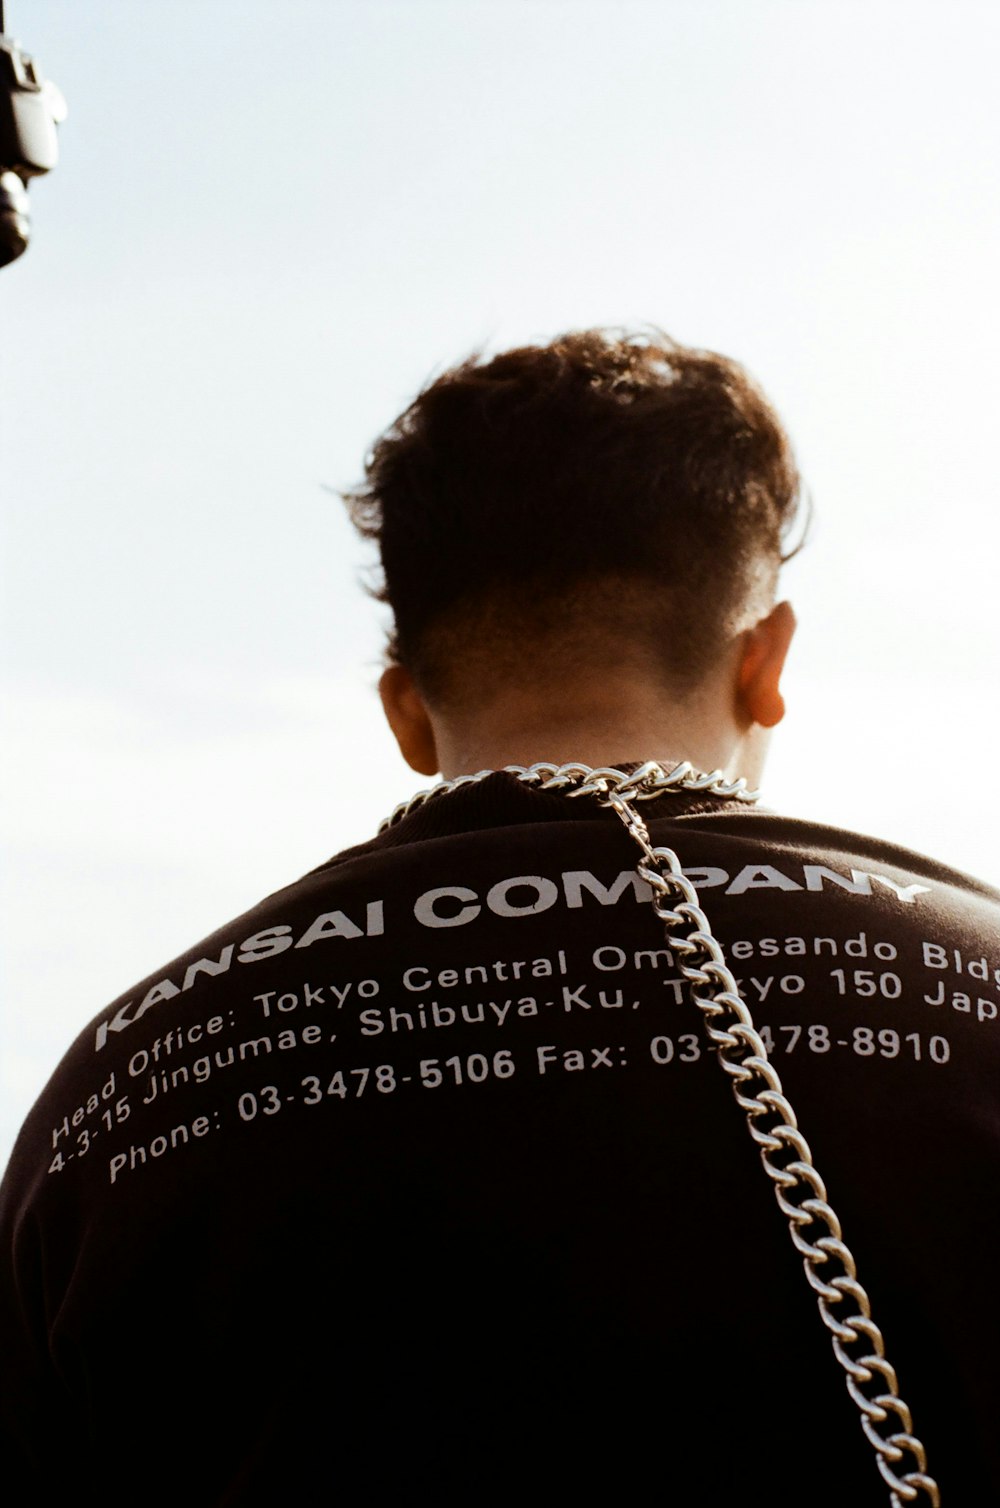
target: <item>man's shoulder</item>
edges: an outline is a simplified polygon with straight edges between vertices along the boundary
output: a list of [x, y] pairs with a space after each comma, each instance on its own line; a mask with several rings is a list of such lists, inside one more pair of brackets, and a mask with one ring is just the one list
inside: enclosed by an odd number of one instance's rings
[[703, 813], [694, 818], [681, 817], [678, 823], [731, 844], [734, 852], [769, 849], [803, 865], [812, 874], [821, 857], [838, 866], [860, 867], [866, 871], [910, 875], [937, 890], [947, 889], [989, 905], [1000, 906], [1000, 888], [941, 859], [876, 834], [845, 828], [818, 820], [788, 815], [762, 807], [743, 808], [737, 811]]
[[[128, 1048], [197, 1013], [203, 1030], [225, 1032], [229, 1012], [244, 1013], [289, 977], [350, 978], [418, 946], [458, 945], [462, 937], [537, 919], [554, 932], [600, 918], [630, 927], [644, 921], [648, 892], [636, 873], [638, 850], [612, 814], [555, 798], [501, 789], [500, 794], [469, 792], [412, 815], [366, 842], [346, 848], [229, 920], [117, 996], [84, 1027], [49, 1083], [130, 1055]], [[893, 914], [904, 931], [941, 918], [981, 937], [1000, 937], [1000, 893], [985, 883], [925, 856], [870, 836], [766, 810], [703, 801], [676, 805], [660, 800], [646, 805], [653, 841], [673, 847], [710, 914], [717, 915], [722, 928], [772, 932], [779, 916], [786, 932], [822, 924], [839, 911], [846, 928], [857, 914]]]
[[[581, 891], [587, 900], [637, 865], [640, 854], [611, 813], [563, 806], [561, 821], [538, 805], [497, 814], [463, 813], [457, 799], [443, 821], [440, 808], [429, 823], [416, 814], [370, 839], [337, 852], [310, 871], [275, 890], [148, 975], [113, 1001], [94, 1026], [95, 1036], [121, 1022], [138, 1020], [157, 1003], [227, 974], [249, 979], [248, 967], [289, 953], [288, 963], [319, 945], [372, 942], [380, 951], [406, 922], [433, 926], [438, 916], [426, 898], [448, 890], [470, 905], [489, 902], [488, 890], [540, 880], [556, 888], [561, 905], [579, 908]], [[766, 809], [728, 803], [694, 803], [679, 811], [659, 800], [645, 810], [654, 841], [670, 845], [705, 896], [748, 897], [755, 892], [800, 892], [876, 897], [909, 910], [979, 916], [1000, 927], [1000, 889], [935, 858], [876, 836]]]

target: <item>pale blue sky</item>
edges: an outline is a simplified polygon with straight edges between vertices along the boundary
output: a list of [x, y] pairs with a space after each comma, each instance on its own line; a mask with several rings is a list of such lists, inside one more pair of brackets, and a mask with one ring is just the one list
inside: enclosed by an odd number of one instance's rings
[[355, 482], [367, 445], [429, 375], [483, 342], [495, 347], [597, 323], [657, 322], [680, 339], [738, 356], [760, 378], [786, 419], [819, 510], [813, 544], [787, 575], [802, 625], [788, 681], [790, 715], [774, 746], [767, 803], [896, 839], [998, 882], [1000, 824], [991, 787], [998, 734], [996, 415], [1000, 409], [998, 12], [992, 4], [824, 0], [281, 0], [7, 0], [8, 26], [62, 87], [70, 103], [58, 171], [33, 187], [35, 241], [23, 261], [0, 272], [0, 473], [5, 511], [6, 918], [1, 1151], [71, 1035], [110, 998], [228, 917], [373, 829], [378, 817], [419, 784], [390, 748], [372, 692], [380, 646], [378, 616], [356, 585], [363, 553], [325, 487]]

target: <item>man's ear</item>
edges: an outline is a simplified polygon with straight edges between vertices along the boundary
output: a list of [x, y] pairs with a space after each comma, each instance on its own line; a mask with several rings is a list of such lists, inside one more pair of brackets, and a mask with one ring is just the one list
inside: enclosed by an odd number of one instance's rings
[[785, 705], [780, 689], [780, 680], [796, 625], [795, 615], [789, 602], [781, 602], [763, 619], [745, 633], [737, 685], [737, 698], [741, 712], [751, 722], [767, 728], [774, 727], [784, 717]]
[[408, 672], [401, 665], [391, 665], [382, 674], [378, 685], [384, 712], [406, 762], [418, 773], [429, 776], [438, 773], [439, 764], [434, 731], [426, 705], [417, 690]]

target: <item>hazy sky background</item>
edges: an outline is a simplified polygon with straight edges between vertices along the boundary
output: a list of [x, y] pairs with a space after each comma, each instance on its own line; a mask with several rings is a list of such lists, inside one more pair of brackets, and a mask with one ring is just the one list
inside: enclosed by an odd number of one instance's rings
[[379, 818], [420, 784], [394, 752], [375, 698], [382, 621], [357, 584], [366, 557], [328, 489], [357, 481], [366, 447], [428, 377], [480, 344], [493, 348], [595, 324], [658, 323], [679, 339], [737, 355], [759, 378], [786, 419], [819, 512], [812, 542], [786, 580], [801, 622], [765, 792], [768, 805], [890, 837], [998, 883], [997, 492], [1000, 12], [992, 3], [863, 0], [331, 0], [7, 0], [7, 25], [69, 98], [59, 169], [33, 187], [34, 243], [21, 262], [0, 271], [0, 476], [3, 492], [6, 869], [0, 1155], [69, 1039], [109, 1000], [222, 922], [374, 829]]

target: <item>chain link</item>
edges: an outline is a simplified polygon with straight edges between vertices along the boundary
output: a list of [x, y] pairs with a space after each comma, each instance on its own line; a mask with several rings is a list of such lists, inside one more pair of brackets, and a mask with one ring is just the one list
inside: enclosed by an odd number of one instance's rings
[[[693, 792], [751, 803], [759, 799], [759, 791], [751, 789], [742, 777], [730, 782], [719, 769], [707, 774], [698, 771], [688, 762], [679, 763], [668, 771], [656, 761], [647, 761], [631, 774], [613, 767], [592, 768], [582, 764], [537, 763], [530, 766], [508, 765], [501, 771], [516, 776], [522, 783], [548, 791], [560, 791], [571, 797], [586, 795], [602, 796], [608, 788], [624, 798], [642, 801], [670, 793]], [[398, 806], [379, 826], [380, 834], [429, 802], [466, 786], [478, 783], [500, 772], [489, 769], [438, 783], [433, 787], [419, 791]]]
[[[668, 770], [651, 760], [630, 774], [614, 767], [592, 768], [582, 764], [507, 766], [505, 771], [531, 787], [575, 797], [588, 796], [615, 812], [642, 853], [637, 872], [651, 889], [653, 909], [665, 926], [668, 946], [703, 1020], [704, 1029], [731, 1084], [789, 1230], [845, 1378], [848, 1392], [859, 1410], [863, 1431], [876, 1453], [878, 1468], [889, 1489], [891, 1508], [919, 1502], [941, 1508], [937, 1483], [927, 1474], [925, 1446], [913, 1434], [910, 1410], [899, 1394], [896, 1372], [886, 1358], [882, 1333], [871, 1317], [870, 1297], [857, 1278], [855, 1262], [795, 1114], [707, 918], [674, 850], [653, 846], [648, 828], [633, 804], [668, 793], [697, 792], [753, 803], [759, 796], [741, 779], [731, 783], [717, 770], [706, 776], [685, 762]], [[384, 831], [426, 803], [498, 772], [483, 771], [442, 783], [400, 804], [378, 829]]]

